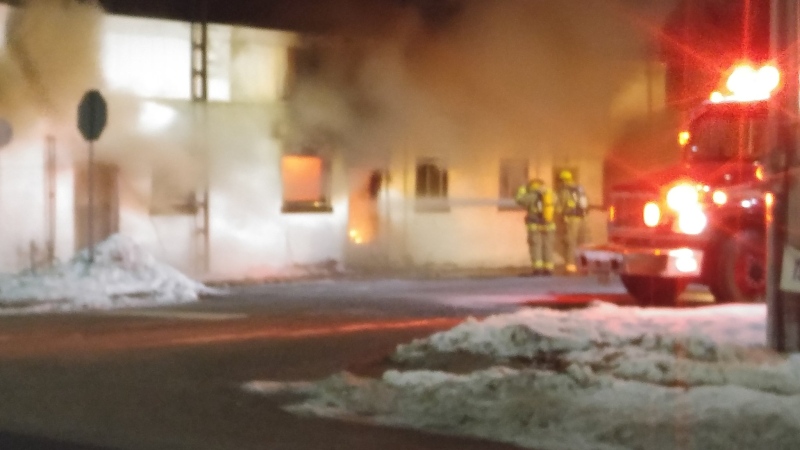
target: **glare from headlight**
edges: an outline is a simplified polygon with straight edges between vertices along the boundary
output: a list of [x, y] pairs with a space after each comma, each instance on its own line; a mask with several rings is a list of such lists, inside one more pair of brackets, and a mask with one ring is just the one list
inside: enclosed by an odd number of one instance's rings
[[650, 202], [645, 205], [643, 212], [643, 217], [645, 225], [649, 227], [656, 227], [659, 223], [661, 219], [661, 213], [659, 205], [655, 202]]
[[705, 213], [699, 208], [685, 208], [679, 215], [677, 225], [679, 231], [689, 235], [698, 235], [704, 231], [708, 223], [708, 219]]
[[671, 188], [668, 192], [666, 198], [667, 206], [674, 211], [679, 212], [685, 209], [696, 207], [699, 203], [699, 192], [695, 186], [688, 184], [680, 184]]
[[699, 267], [699, 263], [693, 250], [686, 248], [669, 251], [669, 255], [674, 261], [674, 265], [677, 271], [681, 273], [693, 273], [698, 271]]
[[712, 201], [717, 205], [722, 205], [726, 204], [728, 200], [728, 196], [725, 192], [721, 190], [718, 190], [713, 193], [712, 197]]

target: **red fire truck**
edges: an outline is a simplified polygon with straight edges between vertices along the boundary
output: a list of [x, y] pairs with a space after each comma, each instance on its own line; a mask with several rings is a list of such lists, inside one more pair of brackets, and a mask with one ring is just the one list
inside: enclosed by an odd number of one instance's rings
[[758, 68], [742, 64], [733, 70], [726, 82], [727, 93], [717, 92], [691, 115], [687, 128], [678, 135], [683, 151], [681, 164], [615, 186], [611, 191], [608, 226], [609, 244], [582, 248], [578, 254], [581, 267], [588, 272], [617, 272], [627, 291], [641, 305], [672, 305], [690, 283], [706, 284], [718, 302], [754, 301], [763, 298], [766, 286], [766, 222], [773, 199], [765, 181], [764, 159], [769, 145], [768, 121], [769, 99], [780, 83], [780, 74], [774, 66], [769, 65]]

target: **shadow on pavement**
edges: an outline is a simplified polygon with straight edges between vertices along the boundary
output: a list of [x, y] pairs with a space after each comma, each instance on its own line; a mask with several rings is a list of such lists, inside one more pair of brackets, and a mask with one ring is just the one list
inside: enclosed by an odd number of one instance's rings
[[114, 450], [110, 448], [85, 445], [71, 443], [44, 438], [20, 434], [4, 432], [0, 432], [0, 449], [7, 450]]

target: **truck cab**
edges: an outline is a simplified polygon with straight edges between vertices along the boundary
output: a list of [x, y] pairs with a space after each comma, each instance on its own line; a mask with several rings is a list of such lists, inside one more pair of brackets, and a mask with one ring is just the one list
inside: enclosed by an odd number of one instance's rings
[[773, 197], [768, 188], [764, 163], [770, 149], [768, 122], [770, 108], [769, 95], [745, 97], [732, 95], [727, 97], [715, 96], [695, 110], [679, 139], [683, 153], [679, 165], [643, 175], [634, 181], [616, 185], [611, 189], [608, 223], [609, 244], [579, 249], [578, 261], [585, 272], [616, 272], [631, 296], [641, 305], [672, 305], [690, 283], [706, 284], [717, 302], [754, 301], [764, 297], [766, 286], [766, 222]]

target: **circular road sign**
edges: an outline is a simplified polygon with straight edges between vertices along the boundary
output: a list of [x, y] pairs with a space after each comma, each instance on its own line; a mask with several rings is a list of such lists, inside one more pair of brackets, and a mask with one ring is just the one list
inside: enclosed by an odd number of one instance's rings
[[99, 138], [105, 127], [107, 120], [107, 105], [105, 100], [98, 90], [90, 90], [84, 94], [78, 109], [78, 127], [84, 138], [88, 141], [94, 141]]

